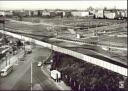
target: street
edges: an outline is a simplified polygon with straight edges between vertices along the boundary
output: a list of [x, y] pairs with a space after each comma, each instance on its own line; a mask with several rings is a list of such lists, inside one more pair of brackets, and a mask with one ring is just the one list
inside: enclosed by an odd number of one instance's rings
[[3, 90], [1, 89], [8, 90], [30, 90], [31, 86], [31, 62], [33, 62], [32, 65], [33, 63], [32, 71], [33, 75], [32, 76], [32, 85], [34, 90], [59, 90], [59, 88], [50, 80], [48, 79], [52, 79], [48, 77], [42, 72], [40, 67], [37, 67], [37, 62], [36, 62], [39, 56], [47, 57], [45, 56], [49, 55], [50, 52], [51, 51], [45, 48], [37, 48], [32, 50], [33, 51], [32, 53], [27, 55], [24, 62], [19, 62], [18, 65], [14, 65], [14, 69], [12, 73], [10, 73], [7, 77], [1, 78], [0, 79], [0, 89]]

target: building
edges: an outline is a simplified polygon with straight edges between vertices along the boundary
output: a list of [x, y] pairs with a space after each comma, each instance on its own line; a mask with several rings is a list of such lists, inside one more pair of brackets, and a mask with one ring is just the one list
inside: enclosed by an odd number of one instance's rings
[[0, 11], [0, 16], [13, 16], [13, 11]]
[[38, 10], [38, 16], [42, 16], [42, 14], [43, 10]]
[[32, 10], [31, 12], [31, 16], [38, 16], [38, 11], [36, 10]]
[[105, 18], [110, 19], [115, 19], [116, 17], [116, 12], [107, 11], [106, 10], [104, 14]]
[[5, 15], [11, 17], [9, 16], [13, 16], [13, 11], [5, 11]]
[[125, 18], [127, 18], [127, 10], [125, 10]]
[[67, 17], [67, 18], [72, 16], [71, 11], [65, 11], [65, 15], [63, 16]]
[[57, 11], [55, 12], [57, 17], [59, 17], [63, 18], [65, 16], [65, 12], [61, 11]]
[[71, 12], [72, 16], [84, 17], [89, 16], [89, 11], [73, 11]]
[[4, 11], [0, 11], [0, 16], [5, 16], [5, 12]]
[[127, 10], [120, 10], [121, 16], [122, 19], [127, 18]]
[[41, 14], [41, 16], [50, 16], [50, 12], [46, 11], [42, 11]]
[[94, 14], [94, 18], [104, 18], [104, 10], [102, 9], [100, 10], [95, 10], [97, 11], [93, 12]]
[[50, 11], [49, 13], [51, 14], [48, 16], [52, 17], [56, 17], [57, 15], [58, 14], [54, 11]]

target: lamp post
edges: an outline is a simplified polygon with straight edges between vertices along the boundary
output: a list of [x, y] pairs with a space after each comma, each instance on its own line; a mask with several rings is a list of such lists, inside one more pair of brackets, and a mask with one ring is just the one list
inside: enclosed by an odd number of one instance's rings
[[32, 72], [32, 60], [31, 63], [31, 91], [32, 91], [32, 81], [33, 83], [32, 77], [33, 73]]

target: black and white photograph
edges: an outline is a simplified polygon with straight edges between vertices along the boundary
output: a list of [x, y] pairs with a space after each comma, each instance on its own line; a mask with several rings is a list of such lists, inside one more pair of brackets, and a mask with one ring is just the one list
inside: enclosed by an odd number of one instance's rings
[[127, 39], [127, 19], [128, 21], [127, 12], [127, 0], [47, 0], [26, 0], [11, 0], [13, 1], [5, 0], [1, 0], [0, 3], [0, 91], [6, 90], [7, 91], [23, 91], [75, 91], [128, 91], [128, 74]]

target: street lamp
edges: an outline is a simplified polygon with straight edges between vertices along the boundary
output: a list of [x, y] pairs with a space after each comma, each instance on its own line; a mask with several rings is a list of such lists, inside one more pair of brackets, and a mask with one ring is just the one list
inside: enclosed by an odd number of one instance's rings
[[32, 86], [33, 88], [33, 83], [32, 85], [33, 81], [32, 79], [33, 71], [32, 73], [33, 65], [32, 66], [33, 62], [32, 60], [30, 64], [31, 64], [30, 70], [31, 69], [30, 81], [29, 86], [30, 86], [30, 90], [32, 91], [33, 90]]
[[31, 91], [32, 91], [32, 81], [33, 83], [32, 77], [33, 73], [32, 72], [32, 60], [31, 63]]

